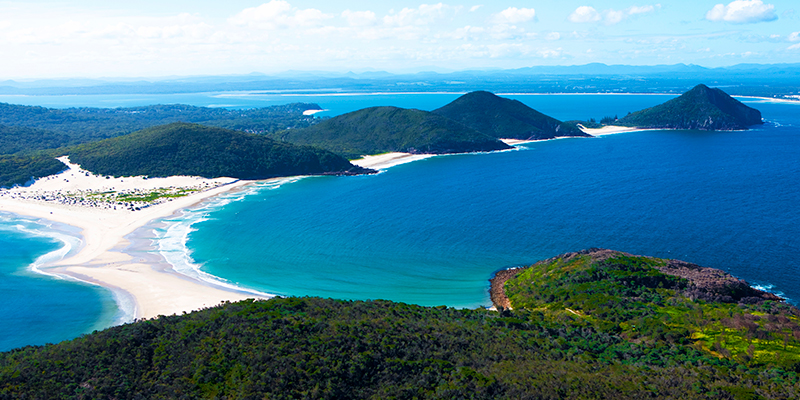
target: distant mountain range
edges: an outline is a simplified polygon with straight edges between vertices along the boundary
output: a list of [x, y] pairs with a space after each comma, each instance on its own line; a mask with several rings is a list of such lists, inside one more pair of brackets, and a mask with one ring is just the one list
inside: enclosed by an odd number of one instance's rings
[[242, 75], [149, 78], [91, 79], [57, 79], [26, 81], [0, 80], [0, 94], [50, 95], [183, 93], [217, 91], [285, 91], [303, 93], [327, 92], [428, 91], [469, 92], [484, 89], [492, 92], [565, 93], [602, 93], [613, 92], [636, 93], [682, 93], [694, 86], [699, 80], [713, 87], [725, 87], [727, 92], [734, 95], [769, 96], [784, 96], [800, 94], [800, 64], [741, 64], [728, 67], [712, 68], [682, 64], [646, 66], [612, 65], [595, 63], [575, 66], [534, 66], [525, 68], [497, 70], [470, 70], [451, 72], [422, 72], [410, 74], [395, 74], [383, 71], [347, 72], [303, 71], [290, 71], [269, 75], [257, 73]]

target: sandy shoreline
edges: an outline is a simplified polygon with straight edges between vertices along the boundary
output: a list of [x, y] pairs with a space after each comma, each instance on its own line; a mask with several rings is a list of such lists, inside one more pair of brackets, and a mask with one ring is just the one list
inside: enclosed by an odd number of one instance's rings
[[[149, 318], [161, 315], [169, 315], [216, 305], [224, 301], [235, 301], [262, 296], [217, 285], [177, 273], [163, 260], [144, 260], [139, 252], [128, 249], [129, 243], [126, 237], [137, 229], [154, 220], [167, 217], [209, 198], [244, 186], [250, 183], [229, 178], [207, 179], [194, 177], [144, 178], [108, 178], [91, 175], [72, 164], [70, 169], [56, 176], [38, 180], [32, 186], [0, 191], [0, 211], [52, 221], [81, 229], [81, 246], [61, 259], [38, 267], [45, 273], [65, 276], [106, 287], [114, 291], [117, 298], [130, 299], [134, 304], [132, 318]], [[93, 206], [69, 203], [91, 191], [109, 190], [112, 184], [115, 191], [143, 191], [161, 188], [191, 188], [198, 191], [138, 210], [121, 207], [113, 208], [103, 203]], [[71, 193], [73, 197], [37, 201], [34, 196], [49, 196], [53, 193]]]
[[[79, 229], [81, 245], [62, 258], [38, 267], [42, 273], [68, 277], [106, 287], [114, 292], [121, 310], [126, 302], [131, 304], [128, 319], [152, 318], [161, 315], [178, 314], [216, 305], [225, 301], [237, 301], [249, 298], [270, 298], [269, 294], [252, 291], [177, 272], [159, 253], [153, 250], [150, 241], [141, 239], [130, 242], [130, 236], [136, 231], [154, 221], [172, 216], [203, 201], [254, 183], [230, 178], [209, 179], [180, 176], [161, 178], [132, 177], [118, 178], [96, 176], [63, 159], [70, 168], [58, 175], [40, 179], [28, 187], [0, 190], [0, 211], [68, 225]], [[431, 154], [414, 154], [394, 152], [364, 157], [351, 162], [355, 165], [379, 170], [435, 156]], [[188, 191], [188, 195], [172, 198], [157, 204], [138, 204], [109, 201], [105, 193], [124, 194], [128, 196], [141, 195], [157, 190]], [[596, 136], [637, 130], [624, 127], [605, 127], [601, 129], [583, 129], [588, 133]], [[500, 139], [511, 146], [531, 142], [526, 140]]]
[[416, 154], [396, 152], [391, 152], [377, 155], [365, 156], [361, 159], [351, 160], [351, 163], [358, 166], [378, 170], [384, 170], [391, 167], [407, 163], [432, 157], [436, 156], [432, 154]]
[[[80, 246], [74, 248], [62, 258], [39, 266], [37, 272], [69, 278], [102, 286], [111, 290], [114, 294], [120, 309], [127, 314], [123, 321], [189, 312], [216, 305], [225, 301], [237, 301], [252, 298], [270, 298], [269, 294], [251, 291], [221, 282], [178, 272], [154, 248], [151, 240], [137, 237], [138, 230], [157, 220], [180, 214], [184, 210], [222, 194], [241, 189], [256, 182], [225, 178], [209, 179], [181, 176], [162, 178], [131, 177], [115, 178], [94, 175], [62, 158], [69, 169], [57, 175], [40, 179], [27, 187], [0, 190], [0, 211], [71, 226], [80, 230]], [[403, 153], [387, 153], [352, 161], [357, 165], [378, 170], [434, 156]], [[182, 191], [189, 190], [190, 194], [156, 204], [133, 203], [121, 203], [117, 200], [109, 201], [106, 193], [142, 195], [159, 190]]]

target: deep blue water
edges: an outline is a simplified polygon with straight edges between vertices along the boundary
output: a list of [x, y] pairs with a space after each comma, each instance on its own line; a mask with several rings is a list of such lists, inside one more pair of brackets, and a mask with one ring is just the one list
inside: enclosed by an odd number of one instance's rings
[[[800, 134], [797, 105], [758, 103], [770, 124], [745, 132], [707, 132], [661, 131], [621, 134], [592, 139], [567, 139], [529, 144], [519, 151], [489, 154], [445, 156], [399, 166], [377, 176], [312, 178], [261, 191], [221, 207], [210, 206], [188, 218], [201, 218], [187, 243], [193, 258], [207, 272], [248, 287], [284, 295], [308, 295], [354, 299], [380, 298], [430, 305], [475, 306], [488, 304], [487, 280], [495, 270], [590, 247], [604, 247], [653, 256], [677, 258], [721, 269], [795, 299], [800, 299], [797, 255], [800, 250], [800, 178]], [[551, 102], [557, 117], [564, 118], [590, 110], [569, 107], [559, 110], [553, 99], [535, 95], [535, 100]]]
[[[374, 176], [308, 178], [279, 185], [264, 185], [218, 199], [156, 228], [164, 254], [175, 264], [196, 263], [206, 272], [253, 289], [283, 295], [308, 295], [353, 299], [382, 298], [421, 304], [473, 307], [488, 305], [487, 280], [496, 270], [590, 247], [605, 247], [646, 255], [677, 258], [721, 269], [796, 300], [800, 298], [800, 281], [797, 275], [800, 226], [800, 105], [749, 102], [770, 122], [762, 127], [743, 132], [640, 132], [585, 139], [566, 139], [528, 144], [516, 151], [436, 157], [395, 167]], [[110, 321], [110, 295], [101, 289], [36, 275], [26, 270], [38, 257], [60, 247], [57, 241], [19, 231], [14, 220], [0, 220], [0, 251], [7, 255], [0, 265], [0, 290], [16, 299], [0, 307], [0, 320], [14, 322], [0, 327], [0, 349], [72, 338]], [[432, 110], [456, 98], [458, 94], [427, 94], [344, 96], [275, 96], [210, 94], [164, 96], [137, 100], [144, 104], [180, 102], [198, 105], [253, 107], [297, 101], [317, 102], [333, 115], [373, 105], [393, 105]], [[547, 114], [563, 120], [620, 115], [660, 103], [673, 96], [617, 95], [509, 95]], [[130, 105], [123, 98], [80, 96], [62, 101], [61, 106]]]

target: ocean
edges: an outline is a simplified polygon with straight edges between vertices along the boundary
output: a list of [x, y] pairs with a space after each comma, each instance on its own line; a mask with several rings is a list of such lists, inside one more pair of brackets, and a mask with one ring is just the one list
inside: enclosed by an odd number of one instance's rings
[[[797, 276], [800, 247], [800, 158], [800, 105], [744, 100], [761, 111], [767, 123], [746, 132], [655, 131], [619, 134], [588, 139], [561, 139], [527, 144], [506, 152], [441, 156], [398, 166], [376, 175], [352, 177], [312, 177], [258, 185], [208, 201], [176, 218], [159, 221], [148, 228], [160, 252], [181, 271], [200, 271], [230, 284], [279, 295], [314, 296], [349, 299], [387, 299], [415, 304], [466, 307], [488, 306], [488, 280], [496, 270], [527, 264], [563, 253], [593, 247], [604, 247], [638, 254], [680, 259], [723, 270], [794, 301], [800, 298], [800, 280]], [[0, 249], [26, 249], [3, 263], [9, 284], [24, 292], [46, 283], [53, 286], [36, 293], [36, 302], [52, 297], [77, 307], [61, 309], [32, 303], [28, 308], [2, 306], [0, 318], [17, 315], [17, 325], [0, 332], [0, 349], [71, 338], [114, 320], [113, 300], [105, 290], [25, 272], [37, 258], [61, 248], [58, 240], [35, 233], [48, 231], [46, 227], [18, 229], [16, 218], [0, 220], [3, 237]], [[669, 95], [511, 95], [506, 95], [562, 120], [621, 115], [671, 99]], [[324, 107], [332, 115], [378, 104], [434, 110], [459, 96], [440, 94], [298, 96]], [[265, 105], [267, 94], [231, 93], [184, 96], [187, 103], [201, 105], [230, 95], [241, 108], [251, 95], [253, 107]], [[35, 326], [22, 336], [22, 324], [46, 318], [56, 334], [43, 339]], [[62, 323], [54, 314], [81, 319], [81, 324]]]

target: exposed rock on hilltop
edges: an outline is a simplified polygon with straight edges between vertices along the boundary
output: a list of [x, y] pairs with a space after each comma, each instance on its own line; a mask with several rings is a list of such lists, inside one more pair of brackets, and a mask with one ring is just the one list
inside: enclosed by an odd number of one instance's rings
[[443, 107], [432, 112], [454, 120], [474, 129], [496, 138], [501, 138], [527, 140], [540, 140], [571, 136], [590, 137], [576, 126], [569, 123], [565, 123], [541, 113], [516, 100], [506, 99], [485, 91], [476, 91], [464, 95]]
[[350, 158], [389, 152], [403, 152], [419, 154], [440, 154], [503, 150], [511, 147], [494, 138], [450, 119], [425, 111], [392, 107], [371, 107], [338, 116], [301, 130], [290, 130], [280, 134], [280, 139], [293, 143], [317, 146]]
[[[510, 308], [514, 305], [505, 292], [505, 283], [528, 269], [546, 271], [545, 275], [554, 276], [571, 269], [563, 266], [578, 262], [582, 265], [593, 265], [599, 270], [613, 270], [621, 265], [615, 262], [620, 259], [642, 261], [656, 271], [685, 280], [685, 284], [676, 284], [674, 288], [683, 296], [693, 300], [713, 301], [718, 302], [752, 304], [767, 301], [784, 301], [780, 297], [751, 287], [746, 281], [738, 279], [723, 271], [677, 260], [638, 256], [618, 251], [594, 248], [577, 252], [568, 253], [538, 262], [529, 267], [524, 267], [499, 271], [491, 280], [490, 297], [496, 307]], [[598, 281], [605, 278], [598, 276]]]
[[723, 91], [700, 84], [682, 95], [657, 106], [632, 113], [617, 121], [616, 124], [641, 128], [652, 128], [698, 130], [741, 130], [746, 129], [750, 126], [762, 123], [761, 113], [757, 110], [746, 105], [733, 98]]

